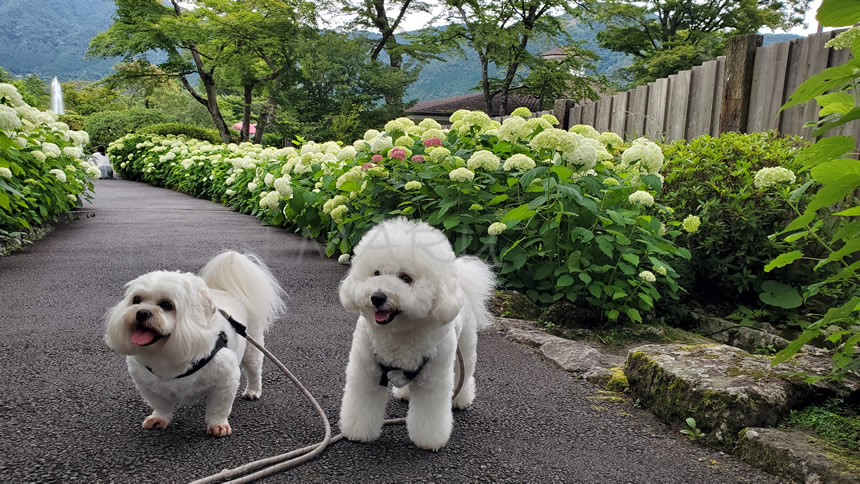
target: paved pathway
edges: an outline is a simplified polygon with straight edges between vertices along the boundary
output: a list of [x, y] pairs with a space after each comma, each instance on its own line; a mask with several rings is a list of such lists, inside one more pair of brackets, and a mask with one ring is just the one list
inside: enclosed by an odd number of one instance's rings
[[[169, 430], [159, 432], [142, 430], [140, 422], [148, 413], [125, 369], [124, 358], [109, 351], [102, 340], [104, 311], [121, 297], [123, 282], [154, 269], [198, 270], [216, 252], [228, 248], [259, 253], [290, 294], [288, 315], [277, 323], [266, 342], [318, 397], [335, 427], [354, 319], [338, 303], [336, 286], [347, 269], [319, 255], [319, 246], [281, 229], [261, 226], [257, 220], [207, 201], [137, 183], [99, 180], [91, 215], [65, 225], [29, 248], [0, 260], [0, 482], [186, 482], [252, 460], [316, 442], [323, 436], [319, 419], [300, 394], [267, 363], [265, 369], [263, 398], [255, 403], [237, 399], [231, 418], [234, 434], [222, 440], [205, 435], [201, 404], [179, 410]], [[438, 453], [417, 450], [409, 441], [404, 427], [389, 427], [375, 444], [337, 443], [317, 460], [267, 481], [272, 482], [684, 482], [774, 482], [773, 478], [717, 452], [693, 444], [640, 409], [602, 404], [607, 410], [593, 409], [597, 388], [547, 364], [527, 350], [488, 330], [479, 340], [478, 397], [472, 409], [456, 413], [454, 431], [449, 445]], [[392, 401], [387, 412], [393, 417], [405, 414], [406, 405]]]

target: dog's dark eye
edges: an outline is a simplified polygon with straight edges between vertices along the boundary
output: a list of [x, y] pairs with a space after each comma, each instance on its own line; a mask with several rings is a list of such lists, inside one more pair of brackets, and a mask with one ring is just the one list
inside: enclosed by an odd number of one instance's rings
[[140, 296], [134, 296], [132, 300], [133, 305], [134, 304], [138, 304], [141, 303], [142, 299]]
[[164, 300], [159, 303], [159, 305], [163, 311], [172, 311], [174, 308], [173, 304], [170, 301]]
[[402, 273], [398, 276], [404, 283], [409, 284], [410, 284], [414, 281], [413, 280], [408, 274]]
[[380, 275], [380, 271], [376, 270], [375, 272], [374, 270], [374, 276], [378, 276]]

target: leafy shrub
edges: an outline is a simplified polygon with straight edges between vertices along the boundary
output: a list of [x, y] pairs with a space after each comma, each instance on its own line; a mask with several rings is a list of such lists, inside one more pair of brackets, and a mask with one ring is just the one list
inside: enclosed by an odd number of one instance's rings
[[90, 147], [95, 147], [101, 145], [106, 146], [116, 139], [150, 125], [164, 123], [172, 121], [159, 111], [150, 109], [132, 109], [124, 111], [110, 111], [95, 113], [87, 117], [84, 123], [84, 130], [90, 134]]
[[38, 110], [26, 104], [15, 87], [9, 84], [0, 84], [0, 241], [14, 237], [38, 224], [52, 220], [59, 214], [75, 207], [82, 196], [88, 198], [87, 190], [92, 190], [93, 184], [86, 177], [97, 177], [100, 173], [95, 166], [80, 160], [83, 154], [82, 147], [89, 140], [86, 132], [70, 130], [66, 124], [58, 122], [55, 114]]
[[[704, 136], [688, 141], [678, 141], [666, 147], [665, 181], [663, 202], [674, 208], [680, 219], [692, 212], [700, 217], [702, 226], [698, 233], [684, 236], [678, 242], [689, 248], [693, 256], [683, 271], [685, 285], [693, 289], [697, 295], [730, 300], [741, 295], [751, 299], [756, 297], [763, 279], [774, 279], [784, 282], [801, 279], [808, 276], [809, 268], [765, 275], [763, 271], [764, 265], [789, 246], [783, 241], [771, 240], [768, 236], [780, 230], [795, 214], [778, 195], [761, 191], [753, 185], [756, 171], [766, 167], [784, 167], [798, 173], [803, 163], [796, 158], [797, 149], [806, 144], [800, 137], [784, 136], [774, 132], [748, 134], [727, 133], [717, 137]], [[797, 177], [790, 187], [801, 186], [809, 177], [805, 174]]]
[[70, 129], [75, 130], [82, 130], [83, 128], [86, 117], [81, 115], [73, 114], [65, 114], [63, 115], [58, 115], [58, 120], [68, 125]]
[[444, 131], [431, 119], [416, 126], [404, 117], [387, 123], [383, 134], [371, 129], [351, 146], [341, 147], [337, 142], [306, 143], [300, 148], [271, 149], [249, 144], [223, 146], [176, 137], [127, 135], [109, 148], [118, 172], [124, 176], [210, 198], [263, 218], [264, 223], [290, 226], [299, 232], [326, 241], [328, 254], [348, 254], [367, 230], [388, 217], [403, 216], [423, 219], [446, 232], [458, 253], [473, 253], [490, 259], [498, 265], [501, 283], [545, 304], [565, 299], [583, 308], [595, 309], [600, 318], [615, 320], [623, 317], [640, 323], [663, 295], [674, 297], [679, 288], [673, 266], [678, 256], [688, 258], [689, 251], [675, 247], [671, 239], [680, 232], [661, 223], [672, 214], [653, 199], [660, 191], [659, 169], [664, 158], [658, 145], [639, 139], [619, 159], [586, 130], [587, 136], [551, 128], [557, 121], [551, 116], [529, 120], [513, 117], [500, 126], [483, 113], [462, 111], [452, 115], [453, 129]]
[[181, 123], [160, 123], [146, 126], [136, 132], [142, 134], [171, 135], [183, 135], [187, 137], [213, 143], [220, 143], [221, 139], [219, 134], [216, 130], [203, 128], [197, 126]]

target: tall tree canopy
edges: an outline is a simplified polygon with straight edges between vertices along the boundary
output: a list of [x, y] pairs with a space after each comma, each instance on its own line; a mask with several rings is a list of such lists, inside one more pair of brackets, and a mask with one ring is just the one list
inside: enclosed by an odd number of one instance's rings
[[760, 28], [785, 29], [802, 23], [811, 0], [649, 0], [638, 2], [622, 0], [605, 0], [593, 9], [595, 20], [606, 25], [604, 30], [597, 33], [597, 39], [601, 47], [633, 55], [635, 61], [626, 71], [624, 78], [638, 85], [682, 71], [723, 54], [727, 36], [756, 33]]
[[[194, 99], [206, 107], [223, 140], [229, 143], [231, 135], [218, 106], [219, 83], [232, 83], [243, 91], [246, 107], [243, 120], [245, 125], [244, 139], [248, 139], [247, 127], [250, 121], [250, 107], [254, 91], [262, 92], [261, 84], [282, 79], [293, 66], [294, 54], [291, 47], [315, 22], [315, 2], [299, 0], [200, 0], [163, 2], [159, 0], [115, 0], [117, 8], [114, 22], [108, 30], [97, 35], [90, 43], [89, 55], [106, 57], [121, 56], [128, 62], [144, 59], [154, 51], [167, 52], [167, 60], [154, 69], [148, 68], [124, 70], [118, 73], [127, 76], [164, 76], [178, 79]], [[188, 79], [193, 73], [198, 76], [202, 93]]]

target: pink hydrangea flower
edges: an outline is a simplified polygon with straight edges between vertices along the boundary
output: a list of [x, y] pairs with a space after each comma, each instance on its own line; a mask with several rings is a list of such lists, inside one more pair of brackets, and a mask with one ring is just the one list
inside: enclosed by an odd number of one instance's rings
[[371, 161], [375, 163], [381, 163], [383, 160], [383, 156], [380, 154], [376, 154], [372, 156]]
[[[364, 163], [361, 168], [363, 172], [364, 171], [367, 171], [371, 169], [376, 167], [377, 165], [373, 163], [367, 162], [368, 163]], [[381, 159], [381, 156], [380, 155], [374, 155], [376, 156], [380, 156]]]
[[405, 160], [406, 156], [406, 151], [401, 148], [393, 148], [389, 153], [389, 157], [393, 159], [396, 159], [401, 161]]
[[425, 159], [422, 155], [414, 155], [411, 159], [412, 162], [418, 163], [422, 163], [426, 160]]
[[439, 146], [443, 145], [441, 139], [437, 137], [432, 137], [434, 138], [429, 138], [423, 141], [425, 147], [435, 146]]

